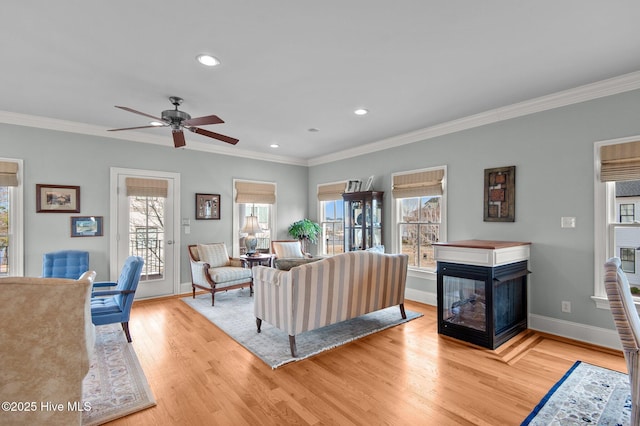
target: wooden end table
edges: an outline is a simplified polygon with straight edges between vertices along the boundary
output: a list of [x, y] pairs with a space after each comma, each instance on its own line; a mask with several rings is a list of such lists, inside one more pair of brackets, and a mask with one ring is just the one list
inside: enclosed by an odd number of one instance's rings
[[274, 256], [271, 254], [261, 254], [263, 253], [251, 256], [245, 255], [241, 255], [240, 257], [243, 261], [245, 263], [245, 267], [251, 268], [256, 265], [272, 266], [272, 260]]

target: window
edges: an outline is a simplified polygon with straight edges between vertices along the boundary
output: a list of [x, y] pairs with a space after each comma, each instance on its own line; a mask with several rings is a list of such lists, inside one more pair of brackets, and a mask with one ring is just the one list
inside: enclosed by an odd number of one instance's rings
[[621, 260], [621, 265], [624, 272], [628, 273], [635, 274], [635, 248], [620, 248], [619, 256]]
[[640, 275], [635, 275], [635, 252], [640, 246], [640, 223], [635, 223], [635, 205], [640, 199], [640, 137], [636, 137], [594, 143], [594, 164], [595, 172], [594, 199], [595, 240], [594, 255], [594, 294], [593, 299], [598, 307], [608, 309], [608, 302], [604, 285], [604, 264], [608, 258], [615, 256], [620, 257], [630, 285], [636, 287], [640, 286]]
[[440, 241], [441, 196], [431, 196], [429, 197], [419, 197], [399, 199], [401, 215], [400, 220], [398, 223], [401, 242], [401, 252], [409, 255], [409, 265], [421, 268], [435, 269], [436, 265], [432, 243]]
[[347, 181], [341, 181], [332, 183], [318, 185], [318, 198], [320, 209], [320, 224], [322, 228], [322, 233], [320, 245], [320, 253], [324, 255], [334, 255], [344, 252], [344, 203], [342, 197], [346, 187]]
[[334, 255], [344, 252], [344, 203], [342, 199], [339, 200], [325, 201], [321, 201], [321, 205], [322, 213], [321, 217], [322, 237], [321, 247], [323, 255]]
[[620, 204], [620, 208], [619, 221], [621, 223], [630, 223], [634, 222], [634, 216], [635, 218], [634, 209], [634, 204]]
[[0, 276], [21, 276], [23, 272], [23, 244], [22, 213], [23, 207], [22, 160], [0, 159]]
[[395, 204], [394, 215], [394, 252], [409, 254], [409, 267], [416, 270], [435, 271], [436, 267], [434, 256], [433, 243], [446, 239], [446, 201], [446, 166], [394, 174], [392, 192]]
[[233, 256], [244, 255], [247, 251], [246, 243], [250, 234], [242, 231], [247, 223], [247, 217], [255, 216], [259, 226], [259, 232], [255, 232], [256, 242], [256, 251], [266, 253], [270, 251], [270, 245], [272, 237], [274, 234], [274, 224], [276, 200], [276, 186], [274, 183], [250, 181], [234, 180], [235, 202], [233, 207], [234, 213], [233, 227], [234, 229]]

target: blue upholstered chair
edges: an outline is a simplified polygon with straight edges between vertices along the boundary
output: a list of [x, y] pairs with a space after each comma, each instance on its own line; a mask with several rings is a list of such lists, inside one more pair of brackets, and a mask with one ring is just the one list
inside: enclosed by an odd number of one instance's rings
[[[141, 274], [144, 262], [142, 258], [137, 256], [131, 256], [126, 259], [117, 282], [95, 282], [93, 288], [91, 303], [91, 309], [92, 321], [95, 326], [116, 323], [121, 323], [124, 332], [129, 343], [132, 341], [130, 335], [128, 323], [135, 294]], [[96, 288], [105, 287], [115, 287], [109, 290], [95, 290]]]
[[43, 263], [42, 278], [64, 278], [77, 280], [85, 272], [89, 270], [89, 254], [87, 251], [73, 250], [62, 250], [43, 254]]

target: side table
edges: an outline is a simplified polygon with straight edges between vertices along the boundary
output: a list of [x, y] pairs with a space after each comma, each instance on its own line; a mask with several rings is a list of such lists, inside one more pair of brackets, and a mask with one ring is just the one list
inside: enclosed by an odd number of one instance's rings
[[241, 255], [240, 257], [243, 261], [245, 263], [245, 267], [251, 268], [255, 265], [272, 266], [272, 260], [274, 256], [271, 254], [260, 254], [251, 256], [245, 255]]

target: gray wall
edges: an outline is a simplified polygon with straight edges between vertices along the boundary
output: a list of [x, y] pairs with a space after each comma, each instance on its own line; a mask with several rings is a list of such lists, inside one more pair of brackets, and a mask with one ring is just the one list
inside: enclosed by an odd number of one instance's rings
[[[191, 217], [191, 234], [181, 236], [181, 283], [190, 281], [186, 245], [204, 241], [225, 241], [230, 247], [232, 240], [232, 178], [272, 181], [278, 184], [277, 237], [286, 239], [286, 229], [290, 223], [303, 217], [317, 218], [316, 187], [320, 183], [375, 175], [374, 188], [385, 191], [385, 216], [391, 218], [390, 175], [394, 172], [443, 165], [448, 165], [448, 239], [452, 241], [469, 238], [529, 241], [533, 243], [531, 257], [530, 313], [597, 327], [613, 328], [609, 311], [598, 309], [590, 299], [594, 287], [593, 142], [640, 134], [640, 91], [634, 91], [496, 123], [383, 151], [307, 168], [112, 139], [0, 124], [0, 156], [24, 159], [25, 175], [25, 275], [38, 276], [41, 272], [41, 257], [44, 252], [64, 248], [90, 250], [92, 268], [97, 270], [99, 279], [108, 279], [109, 169], [115, 167], [158, 170], [181, 173], [181, 217]], [[105, 237], [69, 238], [69, 214], [35, 213], [35, 183], [81, 185], [82, 215], [105, 215]], [[482, 214], [484, 168], [516, 165], [516, 223], [485, 223]], [[221, 221], [194, 221], [195, 192], [222, 194]], [[435, 294], [435, 281], [412, 277], [408, 282], [409, 289]], [[560, 229], [561, 216], [577, 216], [577, 229]], [[572, 314], [561, 313], [560, 300], [570, 300], [573, 306]], [[385, 242], [391, 247], [391, 226], [387, 220]]]
[[[374, 189], [385, 191], [385, 218], [391, 218], [390, 175], [394, 172], [444, 165], [448, 166], [448, 240], [480, 239], [532, 241], [530, 268], [530, 313], [599, 327], [612, 328], [613, 324], [609, 311], [596, 308], [591, 299], [594, 287], [594, 249], [593, 142], [640, 134], [640, 91], [634, 91], [500, 122], [382, 151], [311, 167], [309, 173], [309, 193], [315, 193], [317, 184], [351, 178], [365, 179], [375, 174]], [[512, 223], [492, 223], [483, 221], [483, 189], [484, 169], [516, 165], [516, 221]], [[408, 288], [429, 293], [436, 293], [435, 280], [410, 278], [407, 284]], [[576, 216], [576, 229], [560, 229], [561, 216]], [[391, 248], [391, 223], [387, 219], [384, 244]], [[572, 314], [561, 313], [561, 300], [572, 301]], [[310, 197], [309, 214], [317, 215], [317, 201]]]
[[[63, 249], [81, 249], [90, 251], [90, 267], [96, 270], [99, 280], [109, 279], [109, 191], [110, 167], [116, 167], [174, 172], [181, 175], [181, 218], [191, 218], [191, 234], [181, 234], [181, 254], [180, 277], [182, 283], [190, 282], [190, 271], [186, 245], [201, 242], [225, 242], [231, 252], [232, 242], [233, 178], [276, 182], [278, 194], [277, 221], [277, 237], [285, 237], [289, 224], [304, 217], [306, 213], [307, 168], [242, 158], [113, 139], [10, 125], [0, 125], [0, 157], [19, 158], [24, 160], [25, 276], [41, 276], [42, 255], [46, 252]], [[78, 214], [46, 213], [35, 213], [35, 187], [37, 183], [68, 185], [79, 185], [81, 193], [81, 215], [104, 215], [105, 237], [70, 238], [69, 217]], [[195, 221], [195, 193], [215, 193], [221, 195], [221, 221]]]

